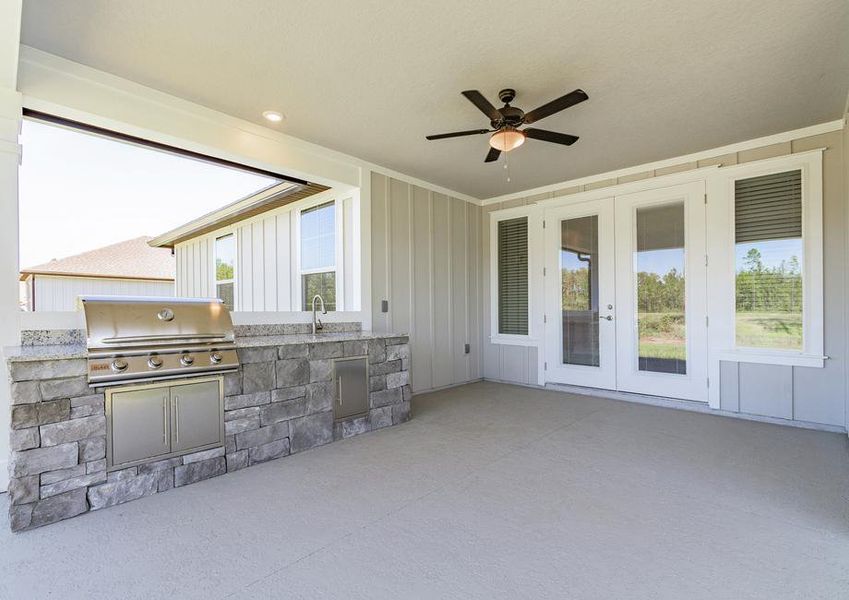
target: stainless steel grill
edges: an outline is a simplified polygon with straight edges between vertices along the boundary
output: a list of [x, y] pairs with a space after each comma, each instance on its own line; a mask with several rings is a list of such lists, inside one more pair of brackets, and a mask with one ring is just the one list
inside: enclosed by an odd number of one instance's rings
[[227, 308], [218, 300], [190, 298], [87, 296], [82, 299], [86, 322], [88, 355], [88, 378], [91, 385], [114, 385], [130, 382], [170, 379], [235, 371], [239, 366], [231, 317]]

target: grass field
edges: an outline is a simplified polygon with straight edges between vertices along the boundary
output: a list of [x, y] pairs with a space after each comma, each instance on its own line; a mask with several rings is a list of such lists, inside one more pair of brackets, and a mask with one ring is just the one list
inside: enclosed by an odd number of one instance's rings
[[758, 347], [780, 349], [802, 349], [802, 314], [794, 313], [738, 312], [736, 316], [736, 342], [739, 347]]
[[[744, 347], [782, 349], [802, 349], [802, 318], [800, 314], [780, 313], [750, 312], [736, 314], [736, 330], [737, 346]], [[645, 358], [686, 359], [686, 339], [684, 314], [678, 313], [639, 313], [639, 355]]]
[[639, 356], [643, 358], [656, 358], [686, 360], [686, 345], [685, 318], [683, 313], [654, 313], [642, 312], [638, 314], [639, 324]]

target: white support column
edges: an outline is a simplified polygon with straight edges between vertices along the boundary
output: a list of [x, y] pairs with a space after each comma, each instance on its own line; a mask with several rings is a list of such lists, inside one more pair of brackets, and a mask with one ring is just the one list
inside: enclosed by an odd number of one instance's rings
[[[18, 141], [21, 123], [21, 96], [16, 89], [22, 0], [0, 0], [0, 79], [0, 347], [19, 344], [19, 330], [18, 283], [19, 259], [18, 202], [18, 171], [21, 154], [21, 149]], [[1, 370], [0, 381], [0, 492], [8, 488], [8, 471], [10, 416], [10, 385], [2, 351], [0, 351]]]
[[355, 293], [359, 296], [360, 302], [353, 310], [360, 310], [362, 315], [362, 326], [364, 330], [372, 330], [373, 325], [372, 312], [372, 292], [371, 288], [372, 276], [371, 235], [372, 210], [371, 197], [371, 184], [372, 170], [363, 166], [360, 170], [360, 185], [357, 200], [359, 208], [360, 221], [358, 238], [354, 242], [360, 248], [359, 263], [360, 274], [359, 287], [355, 282]]

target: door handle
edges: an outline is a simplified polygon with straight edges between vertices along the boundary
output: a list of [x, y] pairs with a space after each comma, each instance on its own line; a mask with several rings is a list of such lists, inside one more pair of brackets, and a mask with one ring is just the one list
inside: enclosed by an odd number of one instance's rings
[[163, 429], [163, 444], [167, 444], [168, 429], [167, 408], [167, 396], [164, 396], [162, 400]]
[[175, 396], [175, 422], [174, 426], [175, 438], [175, 443], [179, 445], [179, 426], [180, 422], [179, 409], [180, 404], [179, 403], [179, 396]]
[[608, 315], [601, 318], [608, 320], [606, 321], [612, 321], [614, 316]]
[[337, 379], [338, 385], [338, 398], [340, 406], [344, 405], [343, 404], [342, 389], [342, 377], [338, 377], [338, 381]]

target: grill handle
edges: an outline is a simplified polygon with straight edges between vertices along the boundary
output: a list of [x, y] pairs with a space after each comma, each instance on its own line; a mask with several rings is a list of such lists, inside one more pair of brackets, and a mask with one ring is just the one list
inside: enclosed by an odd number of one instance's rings
[[227, 336], [223, 333], [199, 333], [197, 334], [174, 334], [156, 335], [104, 338], [101, 343], [111, 344], [146, 343], [164, 341], [179, 341], [199, 339], [208, 340], [216, 340], [227, 341]]

